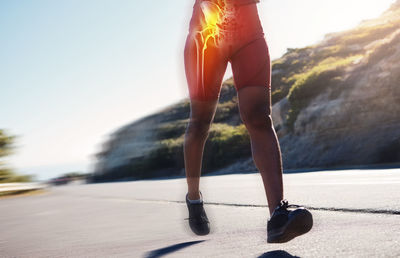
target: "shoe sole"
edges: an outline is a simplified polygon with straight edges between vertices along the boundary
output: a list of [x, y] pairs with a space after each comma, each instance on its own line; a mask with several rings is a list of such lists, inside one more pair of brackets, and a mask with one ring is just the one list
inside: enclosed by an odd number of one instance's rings
[[190, 223], [189, 225], [193, 233], [200, 236], [208, 235], [210, 233], [210, 229], [208, 228], [210, 228], [209, 223], [205, 224], [207, 225], [205, 230], [203, 231], [199, 231], [194, 225], [193, 227]]
[[284, 243], [289, 241], [296, 237], [304, 234], [310, 231], [313, 225], [313, 220], [312, 215], [309, 211], [305, 210], [302, 211], [302, 212], [298, 214], [289, 222], [281, 233], [279, 233], [272, 235], [268, 235], [267, 243]]

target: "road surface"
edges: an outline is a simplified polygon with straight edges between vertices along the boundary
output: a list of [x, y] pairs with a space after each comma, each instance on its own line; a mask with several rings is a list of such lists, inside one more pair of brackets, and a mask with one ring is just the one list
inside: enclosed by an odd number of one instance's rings
[[310, 208], [314, 217], [314, 227], [309, 233], [284, 244], [267, 244], [266, 239], [266, 226], [268, 215], [260, 174], [240, 174], [202, 177], [201, 187], [212, 229], [210, 234], [201, 238], [192, 234], [187, 224], [187, 211], [184, 201], [186, 187], [184, 179], [158, 180], [53, 187], [43, 194], [31, 196], [0, 199], [0, 257], [400, 257], [400, 169], [382, 170], [353, 170], [284, 174], [285, 196], [291, 203], [301, 204]]

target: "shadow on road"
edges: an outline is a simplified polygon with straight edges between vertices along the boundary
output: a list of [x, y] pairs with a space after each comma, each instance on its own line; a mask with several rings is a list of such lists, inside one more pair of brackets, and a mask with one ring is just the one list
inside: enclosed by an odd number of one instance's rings
[[156, 258], [161, 257], [168, 254], [179, 250], [186, 247], [206, 241], [204, 240], [199, 240], [197, 241], [193, 241], [176, 244], [166, 247], [159, 249], [154, 250], [147, 253], [148, 254], [143, 257], [147, 258]]
[[260, 258], [301, 258], [297, 256], [294, 256], [285, 251], [281, 250], [277, 250], [273, 251], [270, 251], [263, 254], [257, 257]]

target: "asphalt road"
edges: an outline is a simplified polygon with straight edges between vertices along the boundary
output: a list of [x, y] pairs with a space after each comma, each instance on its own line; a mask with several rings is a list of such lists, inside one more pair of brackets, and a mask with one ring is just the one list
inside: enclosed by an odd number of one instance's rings
[[201, 187], [212, 228], [211, 235], [199, 237], [192, 234], [187, 224], [187, 211], [184, 201], [186, 186], [184, 179], [159, 180], [53, 187], [46, 193], [38, 195], [0, 199], [0, 257], [400, 257], [400, 169], [384, 170], [356, 170], [315, 172], [284, 175], [286, 198], [292, 203], [305, 205], [311, 209], [314, 217], [314, 227], [309, 233], [284, 244], [267, 244], [266, 239], [266, 226], [268, 215], [260, 174], [242, 174], [202, 177]]

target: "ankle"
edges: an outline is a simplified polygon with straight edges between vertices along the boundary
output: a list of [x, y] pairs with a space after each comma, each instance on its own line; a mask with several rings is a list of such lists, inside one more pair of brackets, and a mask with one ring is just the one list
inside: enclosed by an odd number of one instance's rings
[[199, 191], [195, 192], [189, 192], [188, 195], [188, 199], [191, 200], [197, 200], [201, 199], [201, 196]]

